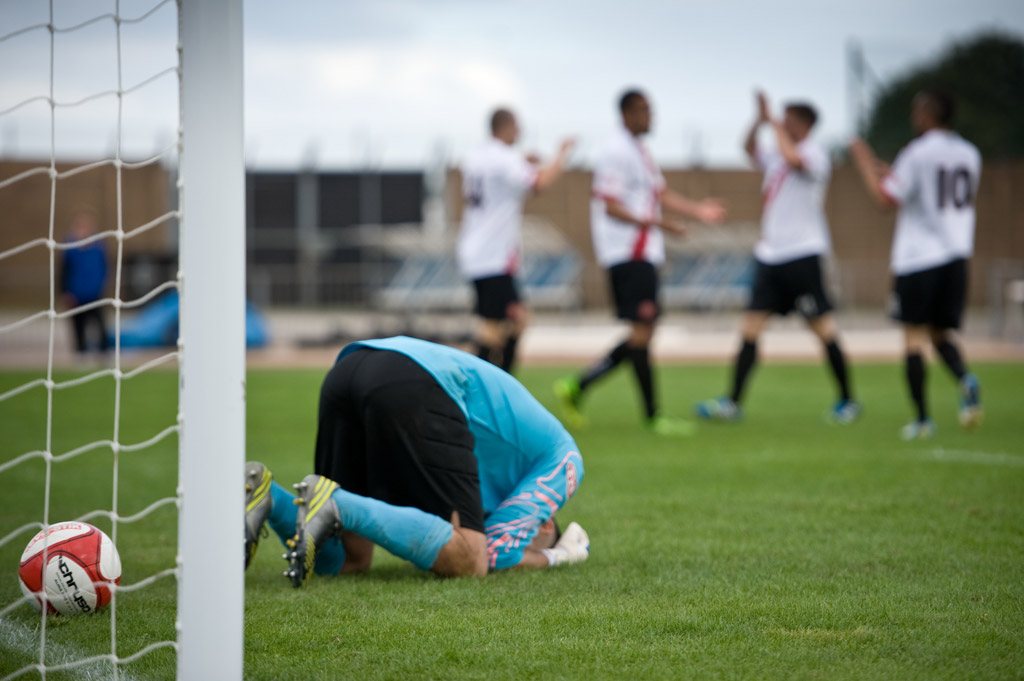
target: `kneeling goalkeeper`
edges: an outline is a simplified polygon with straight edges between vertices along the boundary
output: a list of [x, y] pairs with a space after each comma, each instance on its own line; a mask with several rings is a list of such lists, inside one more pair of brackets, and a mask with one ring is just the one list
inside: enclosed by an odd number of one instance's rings
[[288, 548], [288, 578], [299, 588], [314, 571], [319, 574], [359, 573], [369, 568], [375, 544], [423, 569], [444, 576], [481, 576], [490, 571], [517, 566], [537, 568], [586, 560], [589, 554], [589, 538], [575, 522], [560, 534], [552, 516], [575, 492], [584, 472], [576, 443], [562, 425], [513, 377], [490, 363], [449, 347], [405, 337], [356, 342], [344, 348], [321, 387], [314, 473], [297, 485], [295, 496], [276, 483], [263, 465], [252, 461], [246, 467], [246, 566], [254, 554], [263, 522], [267, 522]]

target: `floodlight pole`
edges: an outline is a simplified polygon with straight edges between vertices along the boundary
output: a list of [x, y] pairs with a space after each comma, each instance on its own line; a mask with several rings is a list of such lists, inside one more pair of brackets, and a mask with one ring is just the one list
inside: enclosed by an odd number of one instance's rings
[[244, 596], [243, 554], [245, 427], [245, 278], [242, 0], [179, 0], [180, 18], [183, 142], [180, 176], [184, 184], [182, 197], [180, 342], [183, 352], [180, 373], [180, 470], [178, 636], [178, 680], [240, 681], [242, 677]]

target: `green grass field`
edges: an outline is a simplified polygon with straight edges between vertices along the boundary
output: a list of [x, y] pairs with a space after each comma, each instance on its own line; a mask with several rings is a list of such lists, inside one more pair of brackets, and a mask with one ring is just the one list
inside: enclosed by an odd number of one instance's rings
[[[934, 365], [928, 383], [940, 434], [930, 442], [902, 443], [895, 435], [909, 414], [899, 365], [855, 366], [854, 380], [865, 406], [864, 420], [846, 429], [824, 426], [820, 415], [832, 400], [830, 381], [819, 365], [760, 367], [750, 390], [745, 423], [703, 425], [696, 437], [683, 441], [659, 439], [639, 429], [639, 407], [630, 375], [622, 371], [594, 392], [586, 408], [593, 426], [577, 436], [587, 470], [581, 489], [559, 517], [580, 522], [592, 537], [590, 561], [542, 573], [506, 572], [478, 580], [438, 580], [380, 551], [370, 574], [353, 578], [315, 579], [298, 592], [281, 575], [280, 548], [273, 536], [265, 541], [247, 577], [245, 674], [250, 679], [806, 679], [1024, 679], [1024, 416], [1020, 402], [1024, 365], [979, 364], [988, 420], [978, 432], [965, 433], [956, 425], [953, 383]], [[320, 371], [253, 371], [248, 379], [248, 451], [287, 485], [310, 471]], [[53, 466], [51, 521], [69, 519], [97, 507], [110, 507], [112, 454], [101, 449]], [[55, 394], [53, 452], [111, 436], [113, 391], [107, 379]], [[174, 634], [175, 583], [172, 577], [118, 599], [118, 653], [123, 656]], [[167, 506], [137, 524], [121, 526], [118, 537], [126, 584], [173, 565], [176, 546], [175, 510]], [[173, 436], [149, 451], [121, 454], [121, 513], [135, 513], [157, 498], [175, 493], [177, 442]], [[139, 442], [174, 422], [177, 376], [156, 371], [125, 383], [122, 441]], [[44, 445], [45, 393], [41, 388], [0, 404], [0, 462]], [[110, 651], [109, 612], [88, 618], [51, 618], [46, 629], [50, 664]], [[0, 474], [0, 534], [41, 517], [44, 466], [37, 460]], [[660, 371], [661, 398], [669, 413], [686, 413], [695, 400], [720, 393], [729, 370], [720, 366], [680, 366]], [[25, 605], [0, 622], [0, 676], [37, 659], [39, 617]], [[122, 668], [122, 679], [174, 678], [175, 653], [165, 648]], [[16, 566], [29, 533], [0, 549], [0, 605], [19, 597]], [[522, 370], [523, 381], [550, 406], [549, 385], [561, 370], [533, 368]], [[109, 678], [109, 668], [100, 665], [46, 679]], [[0, 392], [35, 375], [2, 374]], [[217, 584], [210, 584], [210, 608], [217, 608]]]

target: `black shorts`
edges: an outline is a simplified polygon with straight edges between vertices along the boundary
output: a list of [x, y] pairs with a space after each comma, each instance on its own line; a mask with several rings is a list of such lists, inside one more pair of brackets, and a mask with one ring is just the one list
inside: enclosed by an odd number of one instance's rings
[[462, 527], [484, 532], [484, 517], [473, 436], [462, 411], [426, 370], [402, 353], [361, 348], [343, 357], [328, 373], [321, 388], [314, 471], [336, 482], [345, 490], [399, 506], [411, 506], [449, 521], [454, 510], [458, 510]]
[[788, 262], [771, 265], [757, 261], [756, 272], [750, 299], [747, 309], [751, 311], [765, 311], [784, 316], [796, 309], [805, 319], [813, 320], [829, 312], [833, 307], [824, 289], [819, 255], [813, 255]]
[[892, 317], [901, 322], [914, 325], [927, 325], [937, 329], [956, 329], [960, 327], [967, 294], [968, 267], [966, 259], [958, 259], [941, 266], [895, 277], [892, 305]]
[[486, 319], [497, 320], [504, 320], [510, 317], [510, 307], [520, 302], [520, 300], [514, 279], [511, 275], [505, 274], [473, 280], [476, 292], [476, 302], [475, 311], [477, 315]]
[[652, 263], [642, 260], [638, 260], [615, 265], [609, 268], [611, 287], [618, 318], [633, 321], [653, 321], [660, 315], [658, 271]]

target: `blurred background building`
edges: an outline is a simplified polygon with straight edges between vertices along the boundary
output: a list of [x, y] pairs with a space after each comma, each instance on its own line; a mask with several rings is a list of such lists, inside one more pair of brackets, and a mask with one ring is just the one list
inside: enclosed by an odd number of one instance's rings
[[[328, 313], [361, 312], [398, 315], [412, 325], [417, 315], [466, 315], [470, 305], [470, 289], [455, 270], [453, 252], [461, 210], [460, 172], [449, 168], [441, 174], [422, 171], [249, 171], [247, 178], [248, 291], [251, 300], [263, 309], [294, 308]], [[757, 238], [761, 196], [759, 174], [749, 170], [665, 169], [668, 184], [688, 196], [719, 196], [729, 205], [730, 221], [719, 227], [694, 226], [690, 238], [669, 241], [670, 257], [663, 271], [665, 307], [671, 312], [713, 313], [743, 307], [753, 272], [751, 250]], [[594, 263], [589, 233], [590, 172], [575, 168], [551, 189], [526, 204], [523, 281], [527, 297], [536, 311], [573, 315], [606, 309], [607, 291], [604, 272]], [[1013, 284], [1024, 277], [1024, 162], [988, 162], [977, 201], [978, 217], [977, 244], [971, 272], [971, 306], [984, 310], [993, 334], [1003, 334], [1014, 313]], [[890, 287], [888, 260], [894, 218], [868, 202], [853, 167], [842, 163], [835, 168], [826, 206], [835, 248], [830, 275], [839, 306], [847, 311], [870, 310], [881, 319]], [[174, 221], [129, 242], [123, 256], [123, 297], [131, 299], [173, 275], [177, 260]], [[28, 241], [47, 231], [49, 178], [26, 181], [19, 192], [0, 192], [0, 214], [5, 215], [0, 250]], [[0, 302], [6, 308], [43, 308], [49, 303], [48, 250], [37, 247], [11, 259], [0, 270]], [[125, 175], [124, 228], [129, 229], [165, 213], [175, 202], [173, 168], [152, 166]], [[56, 211], [56, 234], [61, 235], [80, 205], [96, 209], [102, 230], [116, 226], [112, 168], [100, 168], [61, 182], [62, 210]], [[4, 162], [0, 171], [6, 177], [41, 164]]]
[[[923, 85], [942, 85], [961, 96], [957, 126], [985, 155], [978, 210], [977, 249], [971, 267], [969, 335], [994, 339], [1024, 339], [1024, 93], [1024, 13], [1014, 0], [994, 0], [935, 11], [923, 0], [884, 4], [899, 32], [891, 35], [862, 9], [831, 2], [829, 16], [810, 13], [753, 33], [738, 25], [729, 3], [709, 5], [699, 18], [670, 3], [648, 3], [640, 12], [607, 3], [591, 29], [645, 26], [660, 36], [685, 18], [693, 35], [674, 43], [629, 40], [614, 49], [568, 21], [565, 8], [531, 0], [514, 16], [480, 7], [393, 2], [337, 6], [319, 1], [285, 12], [271, 2], [246, 2], [247, 247], [249, 299], [268, 314], [277, 344], [332, 347], [352, 337], [401, 331], [457, 341], [471, 332], [470, 287], [458, 278], [452, 254], [461, 211], [458, 161], [467, 148], [483, 139], [486, 114], [497, 103], [514, 106], [526, 124], [522, 151], [545, 151], [564, 133], [581, 136], [575, 165], [555, 187], [526, 203], [523, 282], [526, 297], [540, 318], [529, 336], [542, 336], [545, 326], [570, 330], [597, 321], [611, 328], [605, 276], [594, 262], [589, 235], [590, 165], [603, 137], [616, 124], [613, 97], [626, 84], [649, 88], [655, 107], [655, 131], [649, 143], [671, 186], [688, 196], [720, 196], [730, 208], [726, 225], [695, 228], [685, 240], [668, 239], [670, 256], [662, 275], [665, 308], [686, 329], [714, 329], [732, 340], [736, 310], [745, 305], [761, 206], [760, 176], [743, 166], [738, 143], [753, 114], [752, 86], [764, 84], [777, 107], [793, 93], [817, 103], [825, 116], [816, 136], [833, 150], [834, 170], [826, 206], [835, 248], [828, 273], [842, 314], [873, 328], [887, 330], [888, 261], [894, 218], [871, 205], [842, 149], [851, 135], [862, 134], [888, 159], [911, 137], [907, 116], [911, 96]], [[0, 188], [0, 252], [45, 237], [50, 231], [49, 149], [54, 149], [58, 173], [111, 157], [116, 144], [125, 158], [147, 158], [152, 150], [173, 147], [177, 96], [173, 71], [126, 96], [120, 137], [109, 137], [118, 113], [114, 97], [86, 97], [112, 85], [111, 27], [99, 24], [60, 37], [86, 59], [54, 61], [55, 100], [78, 103], [59, 110], [52, 140], [48, 110], [39, 99], [49, 80], [48, 32], [26, 32], [0, 45], [0, 62], [13, 67], [0, 76], [0, 183], [34, 169], [39, 173]], [[101, 231], [117, 227], [116, 170], [104, 165], [57, 180], [52, 227], [56, 240], [63, 240], [73, 216], [84, 208], [96, 213]], [[0, 261], [0, 325], [49, 307], [51, 274], [48, 249], [41, 245]], [[122, 297], [129, 301], [176, 274], [177, 223], [172, 218], [123, 245]], [[170, 153], [159, 164], [123, 169], [122, 226], [129, 231], [177, 207], [176, 154]], [[124, 83], [136, 83], [146, 68], [158, 71], [175, 51], [177, 25], [170, 5], [139, 26], [124, 26]], [[9, 18], [19, 26], [48, 21], [47, 3], [8, 3]], [[5, 336], [3, 349], [35, 347], [46, 319]], [[55, 6], [55, 23], [68, 26], [90, 10], [72, 3]], [[518, 26], [533, 29], [536, 49], [520, 50]], [[580, 64], [551, 65], [570, 48]], [[597, 83], [590, 62], [609, 67]], [[766, 8], [748, 7], [752, 26]], [[733, 61], [705, 58], [719, 50]], [[561, 36], [554, 47], [541, 37]]]

